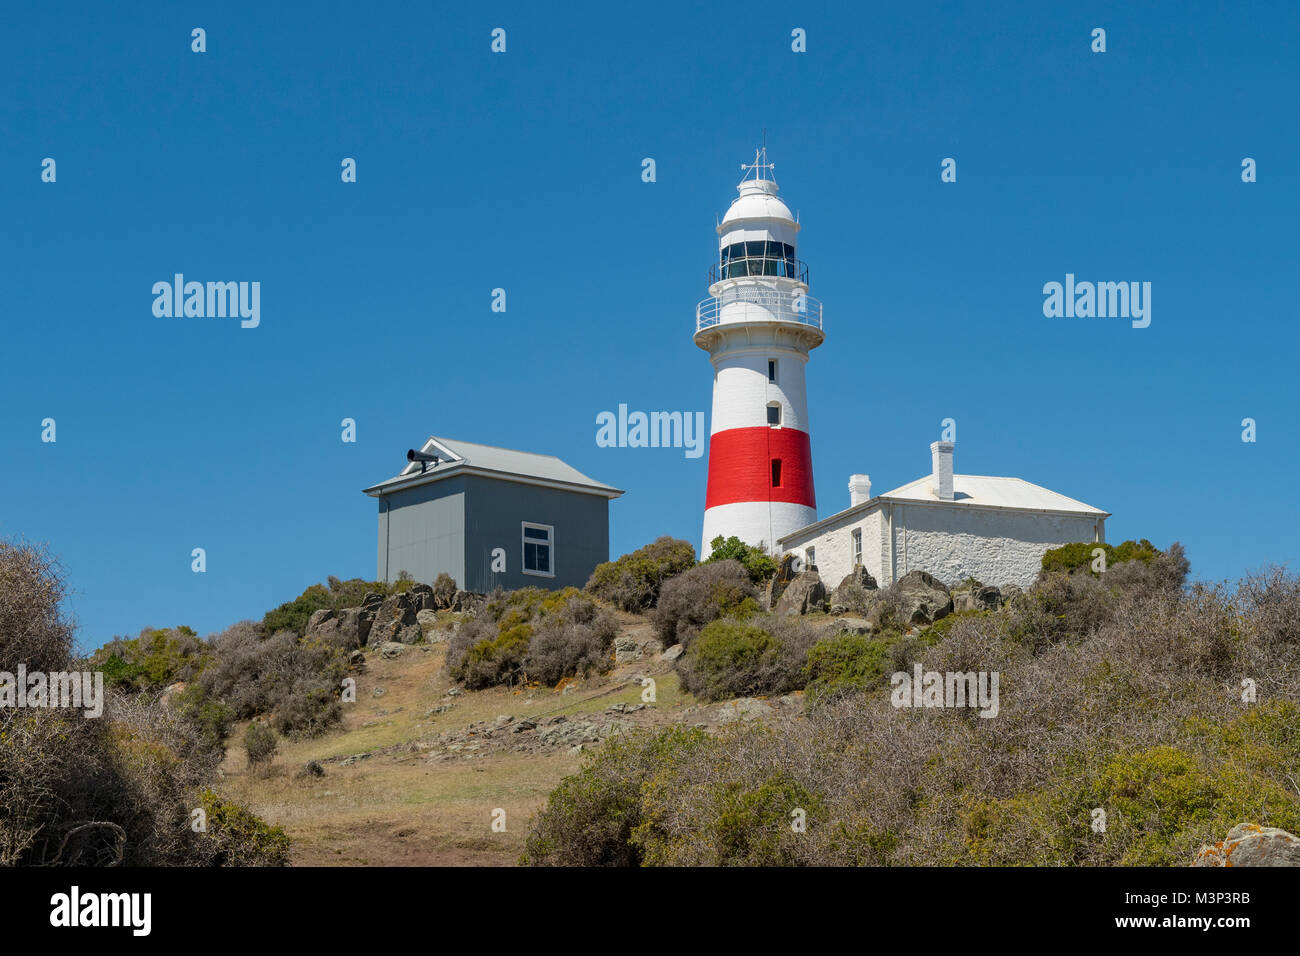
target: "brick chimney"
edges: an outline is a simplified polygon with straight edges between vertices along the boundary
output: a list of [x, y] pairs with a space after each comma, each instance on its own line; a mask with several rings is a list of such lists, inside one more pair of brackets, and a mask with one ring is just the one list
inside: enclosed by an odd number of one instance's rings
[[861, 504], [869, 500], [871, 496], [871, 482], [868, 475], [856, 474], [850, 476], [848, 487], [850, 492], [851, 500], [851, 507]]
[[954, 500], [953, 476], [953, 457], [955, 442], [938, 441], [931, 444], [932, 460], [932, 489], [939, 500], [950, 501]]

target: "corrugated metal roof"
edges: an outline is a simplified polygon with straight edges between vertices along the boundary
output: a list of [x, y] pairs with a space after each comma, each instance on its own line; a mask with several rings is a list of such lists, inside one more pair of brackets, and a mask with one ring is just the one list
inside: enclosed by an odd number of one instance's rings
[[[1097, 508], [1018, 478], [966, 475], [955, 474], [954, 479], [954, 504], [965, 504], [1047, 511], [1059, 511], [1103, 515], [1108, 514]], [[912, 482], [879, 496], [886, 499], [935, 502], [939, 500], [932, 491], [933, 475], [927, 475]]]
[[394, 486], [418, 484], [437, 480], [472, 469], [499, 473], [504, 477], [515, 477], [587, 488], [613, 497], [623, 494], [620, 490], [590, 478], [557, 457], [438, 437], [431, 435], [421, 447], [424, 452], [438, 455], [442, 462], [421, 472], [420, 462], [409, 463], [399, 474], [364, 490], [368, 494], [377, 494]]

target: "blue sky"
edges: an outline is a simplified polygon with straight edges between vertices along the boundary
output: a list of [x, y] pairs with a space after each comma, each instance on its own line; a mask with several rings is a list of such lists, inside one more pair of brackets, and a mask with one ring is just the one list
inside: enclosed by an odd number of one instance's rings
[[[595, 415], [613, 409], [710, 411], [711, 369], [690, 335], [716, 249], [715, 226], [764, 128], [783, 198], [801, 214], [800, 251], [825, 310], [826, 341], [809, 362], [809, 406], [820, 515], [848, 505], [847, 475], [865, 471], [880, 492], [924, 475], [942, 418], [957, 419], [957, 472], [1019, 476], [1113, 512], [1107, 537], [1185, 542], [1196, 576], [1217, 579], [1300, 558], [1300, 510], [1292, 503], [1297, 447], [1297, 58], [1300, 6], [1279, 2], [1224, 9], [1214, 3], [800, 4], [746, 2], [742, 14], [677, 2], [645, 5], [27, 4], [10, 9], [0, 40], [0, 269], [4, 354], [0, 391], [0, 534], [46, 542], [66, 565], [82, 645], [183, 622], [206, 634], [279, 604], [328, 575], [374, 577], [376, 506], [360, 489], [397, 471], [406, 448], [430, 434], [551, 453], [628, 493], [611, 505], [611, 555], [663, 534], [699, 539], [707, 463], [676, 450], [597, 448]], [[237, 320], [154, 318], [151, 286], [179, 271], [191, 279], [260, 281], [261, 327], [241, 330]], [[1043, 317], [1043, 283], [1078, 278], [1152, 282], [1152, 323]], [[957, 159], [958, 182], [939, 182], [942, 158]], [[342, 157], [357, 159], [358, 182], [340, 182]], [[1107, 29], [1107, 53], [1090, 52], [1092, 28]], [[191, 28], [207, 30], [207, 53], [191, 53]], [[492, 28], [507, 30], [507, 53], [489, 51]], [[207, 573], [190, 572], [193, 547], [207, 549]], [[1242, 158], [1258, 161], [1258, 183], [1241, 182]], [[1241, 442], [1242, 418], [1257, 419], [1258, 442]], [[57, 160], [57, 183], [41, 183], [42, 158]], [[339, 440], [344, 417], [357, 420], [358, 442]], [[656, 159], [657, 183], [641, 182], [642, 158]], [[507, 289], [507, 313], [489, 310], [495, 287]], [[807, 30], [807, 53], [791, 52], [793, 28]], [[57, 420], [57, 443], [40, 441], [44, 418]]]

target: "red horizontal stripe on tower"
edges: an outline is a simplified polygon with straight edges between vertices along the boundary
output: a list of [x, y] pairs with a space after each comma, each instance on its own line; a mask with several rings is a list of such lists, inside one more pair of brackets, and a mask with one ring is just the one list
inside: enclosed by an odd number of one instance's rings
[[[740, 502], [782, 502], [815, 507], [809, 434], [797, 429], [760, 426], [725, 430], [711, 435], [706, 504], [706, 508]], [[781, 460], [781, 482], [779, 487], [772, 487], [772, 460]]]

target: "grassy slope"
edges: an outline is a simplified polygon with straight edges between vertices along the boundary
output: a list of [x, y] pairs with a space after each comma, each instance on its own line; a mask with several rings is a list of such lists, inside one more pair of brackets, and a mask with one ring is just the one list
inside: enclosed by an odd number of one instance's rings
[[[222, 791], [290, 832], [296, 865], [513, 865], [521, 854], [528, 821], [562, 777], [576, 770], [580, 758], [563, 745], [520, 753], [507, 749], [525, 738], [498, 737], [478, 755], [461, 754], [430, 760], [438, 734], [463, 731], [468, 724], [507, 715], [533, 718], [540, 724], [556, 715], [593, 720], [607, 719], [606, 709], [613, 703], [640, 703], [642, 689], [628, 680], [632, 674], [650, 674], [657, 682], [657, 702], [627, 719], [639, 726], [658, 726], [676, 720], [707, 721], [712, 714], [698, 712], [694, 698], [679, 691], [676, 676], [660, 662], [653, 643], [642, 660], [616, 667], [610, 674], [577, 683], [567, 695], [554, 688], [492, 689], [445, 698], [454, 684], [443, 672], [446, 644], [412, 646], [393, 661], [368, 652], [365, 672], [357, 677], [357, 703], [345, 706], [345, 729], [312, 741], [283, 741], [269, 772], [250, 773], [242, 745], [242, 727], [233, 735], [223, 768]], [[395, 748], [346, 766], [326, 762], [324, 778], [296, 777], [306, 762], [366, 753], [383, 748]], [[651, 630], [643, 621], [627, 616], [621, 633], [648, 639]], [[496, 808], [505, 809], [506, 831], [492, 832], [492, 814]], [[432, 708], [451, 701], [451, 711], [425, 717]]]

